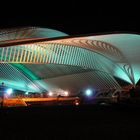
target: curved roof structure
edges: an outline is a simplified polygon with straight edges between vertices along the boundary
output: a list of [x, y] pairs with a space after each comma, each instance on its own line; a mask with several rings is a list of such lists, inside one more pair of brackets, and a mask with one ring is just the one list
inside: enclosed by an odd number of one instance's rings
[[71, 37], [64, 33], [57, 31], [49, 29], [37, 28], [30, 27], [28, 28], [5, 30], [1, 31], [0, 36], [0, 62], [1, 60], [0, 69], [0, 82], [4, 81], [6, 85], [19, 89], [26, 90], [24, 91], [41, 92], [47, 90], [69, 90], [74, 93], [81, 89], [89, 87], [93, 88], [97, 90], [107, 90], [110, 88], [122, 89], [122, 85], [115, 79], [120, 79], [131, 85], [136, 85], [136, 84], [140, 78], [140, 64], [139, 60], [140, 46], [140, 35], [136, 34], [131, 34], [125, 33], [117, 34], [95, 35], [83, 36]]

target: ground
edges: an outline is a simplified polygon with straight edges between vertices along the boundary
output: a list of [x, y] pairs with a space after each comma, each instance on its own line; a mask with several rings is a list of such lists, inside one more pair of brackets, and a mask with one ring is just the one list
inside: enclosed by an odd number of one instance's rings
[[26, 139], [24, 140], [33, 139], [71, 139], [86, 139], [84, 140], [93, 139], [133, 139], [140, 139], [140, 106], [134, 105], [120, 105], [116, 104], [117, 105], [96, 105], [74, 106], [66, 106], [34, 107], [11, 108], [7, 108], [0, 110], [0, 136], [4, 139], [8, 139], [12, 140], [19, 139]]

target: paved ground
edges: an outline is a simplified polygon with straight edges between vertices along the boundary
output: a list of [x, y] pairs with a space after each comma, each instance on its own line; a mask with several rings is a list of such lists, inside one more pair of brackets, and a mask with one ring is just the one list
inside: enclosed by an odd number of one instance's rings
[[[26, 106], [30, 104], [35, 104], [33, 105], [38, 104], [42, 104], [46, 105], [49, 104], [47, 105], [51, 104], [50, 105], [54, 104], [58, 104], [60, 102], [64, 102], [68, 104], [73, 104], [75, 100], [80, 99], [77, 97], [67, 97], [69, 98], [65, 97], [61, 98], [53, 97], [55, 98], [5, 98], [4, 101], [4, 106]], [[1, 99], [0, 102], [1, 104]]]
[[83, 139], [87, 140], [94, 139], [117, 139], [115, 140], [122, 139], [140, 139], [140, 106], [134, 105], [130, 105], [122, 104], [120, 105], [115, 105], [107, 106], [95, 105], [89, 106], [91, 105], [81, 106], [67, 106], [33, 107], [11, 108], [0, 110], [0, 136], [10, 140], [21, 139], [35, 139], [35, 138], [43, 140], [46, 139], [64, 139], [68, 140], [75, 139]]

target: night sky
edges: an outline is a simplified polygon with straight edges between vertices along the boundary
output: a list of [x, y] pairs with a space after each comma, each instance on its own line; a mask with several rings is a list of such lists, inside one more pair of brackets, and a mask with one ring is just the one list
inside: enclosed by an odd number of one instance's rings
[[27, 4], [29, 3], [23, 3], [21, 2], [20, 6], [16, 5], [15, 6], [15, 7], [10, 6], [10, 10], [8, 6], [8, 8], [0, 9], [1, 14], [0, 15], [0, 28], [10, 28], [14, 27], [31, 26], [36, 26], [50, 28], [62, 31], [71, 35], [87, 34], [96, 33], [100, 33], [117, 31], [124, 32], [135, 32], [140, 33], [139, 24], [140, 26], [139, 17], [139, 9], [136, 5], [138, 4], [129, 3], [130, 5], [128, 6], [128, 2], [125, 4], [112, 2], [112, 6], [108, 3], [105, 4], [100, 1], [101, 2], [95, 3], [89, 3], [84, 1], [83, 3], [74, 3], [71, 1], [66, 1], [64, 4], [60, 3], [39, 3], [35, 2], [29, 5]]

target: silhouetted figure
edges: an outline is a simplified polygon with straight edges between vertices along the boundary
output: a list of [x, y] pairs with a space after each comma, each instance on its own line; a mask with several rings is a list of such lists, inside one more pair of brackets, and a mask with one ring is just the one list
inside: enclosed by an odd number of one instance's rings
[[83, 104], [85, 100], [85, 96], [83, 91], [80, 91], [78, 94], [79, 99], [80, 98], [82, 104]]
[[59, 99], [61, 96], [62, 95], [58, 95], [57, 98], [58, 101]]
[[129, 90], [130, 96], [131, 97], [133, 97], [131, 98], [135, 97], [135, 88], [133, 87]]
[[60, 101], [59, 100], [62, 96], [59, 94], [57, 97], [57, 103], [60, 104]]
[[0, 93], [1, 91], [1, 104], [0, 102], [2, 108], [4, 104], [4, 91], [5, 87], [4, 86], [4, 82], [2, 82], [1, 87], [0, 91], [1, 89]]
[[117, 103], [121, 102], [120, 101], [120, 94], [121, 93], [117, 92]]

